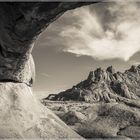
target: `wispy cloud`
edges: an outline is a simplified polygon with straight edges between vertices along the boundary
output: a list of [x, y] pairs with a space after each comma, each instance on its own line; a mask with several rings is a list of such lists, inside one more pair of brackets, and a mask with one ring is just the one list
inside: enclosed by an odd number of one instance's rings
[[47, 78], [53, 77], [52, 76], [46, 73], [41, 73], [41, 75]]
[[104, 4], [104, 6], [100, 4], [94, 8], [94, 4], [93, 6], [85, 7], [78, 9], [77, 9], [70, 14], [69, 15], [70, 18], [76, 18], [75, 22], [71, 25], [65, 26], [60, 34], [64, 39], [66, 41], [64, 41], [66, 48], [63, 48], [63, 51], [73, 53], [77, 55], [78, 56], [84, 55], [91, 56], [91, 57], [103, 60], [106, 59], [111, 59], [118, 58], [123, 60], [126, 61], [137, 52], [140, 51], [140, 9], [137, 3], [125, 3], [121, 2], [119, 3], [108, 3]]

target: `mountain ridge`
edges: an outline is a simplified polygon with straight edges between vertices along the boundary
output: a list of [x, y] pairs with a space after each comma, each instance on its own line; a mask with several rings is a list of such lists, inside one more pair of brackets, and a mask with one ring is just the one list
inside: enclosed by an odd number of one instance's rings
[[112, 65], [106, 68], [106, 70], [101, 69], [103, 68], [98, 68], [94, 71], [90, 71], [88, 76], [86, 80], [82, 81], [76, 85], [69, 89], [61, 92], [57, 94], [51, 94], [46, 98], [44, 100], [63, 101], [76, 101], [95, 102], [101, 102], [99, 101], [107, 102], [118, 101], [122, 100], [125, 102], [130, 101], [128, 100], [134, 101], [138, 101], [139, 103], [140, 93], [140, 65], [137, 66], [133, 65], [132, 65], [130, 69], [124, 71], [123, 73], [118, 71], [116, 72]]
[[140, 138], [140, 65], [136, 66], [132, 65], [130, 69], [126, 70], [123, 72], [116, 72], [114, 68], [110, 66], [105, 70], [98, 68], [94, 71], [90, 71], [89, 74], [85, 80], [81, 82], [69, 89], [65, 91], [61, 92], [57, 94], [51, 94], [46, 98], [42, 100], [42, 103], [50, 109], [56, 114], [69, 126], [80, 135], [87, 139], [88, 138], [106, 138], [113, 139], [111, 138], [120, 139], [130, 139], [134, 140]]

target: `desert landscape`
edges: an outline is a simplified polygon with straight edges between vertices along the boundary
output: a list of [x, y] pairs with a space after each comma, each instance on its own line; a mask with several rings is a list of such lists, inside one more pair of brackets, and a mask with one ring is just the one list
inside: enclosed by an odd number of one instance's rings
[[119, 72], [115, 72], [115, 70], [111, 65], [105, 71], [100, 68], [90, 72], [86, 80], [83, 81], [72, 87], [72, 88], [57, 94], [52, 94], [42, 100], [42, 103], [55, 113], [57, 115], [69, 126], [80, 135], [85, 138], [109, 138], [132, 139], [136, 139], [140, 138], [140, 79], [140, 65], [136, 66], [132, 65], [130, 69], [127, 70], [123, 73]]
[[136, 1], [118, 0], [109, 1], [105, 0], [77, 1], [33, 1], [29, 2], [20, 0], [14, 1], [9, 0], [0, 2], [0, 95], [0, 139], [28, 139], [59, 140], [67, 139], [71, 140], [76, 139], [122, 139], [135, 140], [140, 139], [140, 13], [140, 2]]

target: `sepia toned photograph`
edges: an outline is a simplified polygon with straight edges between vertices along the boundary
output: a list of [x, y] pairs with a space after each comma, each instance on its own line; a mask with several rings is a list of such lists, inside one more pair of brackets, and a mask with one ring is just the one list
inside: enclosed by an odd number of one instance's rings
[[0, 140], [31, 140], [123, 140], [140, 140], [140, 0], [41, 0], [8, 0], [0, 1]]

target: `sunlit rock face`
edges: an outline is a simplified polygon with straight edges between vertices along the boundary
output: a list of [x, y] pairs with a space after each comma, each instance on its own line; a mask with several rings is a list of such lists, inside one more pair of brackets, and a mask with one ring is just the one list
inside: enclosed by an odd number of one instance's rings
[[8, 82], [9, 83], [0, 83], [0, 138], [55, 138], [81, 138], [80, 136], [73, 131], [65, 124], [55, 115], [48, 109], [42, 105], [34, 98], [31, 88], [29, 87], [25, 84], [21, 83], [17, 84]]

